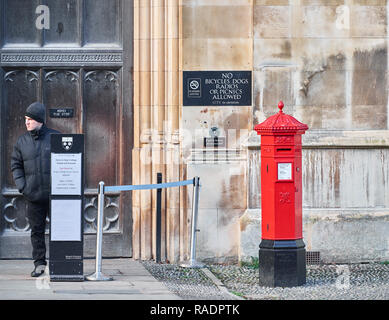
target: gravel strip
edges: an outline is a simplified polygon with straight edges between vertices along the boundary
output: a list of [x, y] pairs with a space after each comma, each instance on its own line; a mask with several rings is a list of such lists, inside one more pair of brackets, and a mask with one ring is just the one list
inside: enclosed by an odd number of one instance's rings
[[160, 264], [150, 261], [142, 261], [143, 266], [158, 280], [164, 283], [165, 286], [171, 291], [185, 300], [232, 300], [231, 296], [228, 292], [224, 292], [208, 277], [205, 274], [201, 269], [186, 268], [171, 264]]
[[375, 263], [370, 264], [330, 265], [315, 265], [307, 266], [307, 280], [305, 285], [297, 287], [287, 288], [278, 287], [276, 288], [262, 287], [258, 285], [259, 277], [258, 269], [252, 268], [233, 266], [218, 266], [214, 265], [210, 266], [210, 270], [223, 282], [228, 289], [241, 294], [245, 299], [286, 300], [385, 300], [389, 299], [389, 265]]
[[[276, 288], [262, 287], [258, 285], [259, 279], [258, 268], [246, 267], [241, 267], [234, 265], [208, 265], [207, 269], [213, 273], [222, 283], [222, 287], [210, 279], [203, 270], [183, 268], [177, 265], [165, 264], [157, 264], [151, 261], [143, 261], [142, 263], [149, 272], [157, 279], [161, 281], [173, 292], [184, 299], [221, 300], [227, 300], [243, 298], [250, 300], [389, 300], [389, 265], [380, 263], [335, 265], [307, 265], [307, 281], [305, 285], [291, 288]], [[226, 292], [225, 287], [230, 293]]]

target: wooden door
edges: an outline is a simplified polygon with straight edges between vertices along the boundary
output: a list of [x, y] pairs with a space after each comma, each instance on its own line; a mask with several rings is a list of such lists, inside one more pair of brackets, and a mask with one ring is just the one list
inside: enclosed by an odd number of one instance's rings
[[[0, 15], [3, 22], [0, 26], [1, 44], [0, 94], [1, 108], [1, 175], [0, 258], [31, 258], [29, 224], [26, 215], [26, 202], [16, 189], [10, 170], [10, 158], [13, 146], [18, 136], [25, 132], [24, 113], [27, 106], [34, 101], [42, 101], [47, 107], [47, 125], [64, 133], [85, 133], [86, 176], [84, 216], [84, 256], [94, 256], [96, 245], [97, 187], [100, 180], [107, 185], [131, 184], [132, 114], [132, 55], [133, 3], [129, 0], [0, 0]], [[103, 246], [103, 256], [132, 256], [131, 234], [131, 195], [127, 192], [106, 195]]]

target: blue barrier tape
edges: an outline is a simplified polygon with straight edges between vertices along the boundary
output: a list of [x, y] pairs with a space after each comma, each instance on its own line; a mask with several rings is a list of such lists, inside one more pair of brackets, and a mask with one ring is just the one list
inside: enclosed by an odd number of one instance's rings
[[104, 192], [116, 192], [125, 191], [138, 190], [159, 189], [173, 187], [183, 186], [187, 185], [194, 184], [194, 178], [193, 179], [183, 181], [166, 183], [158, 184], [137, 185], [112, 186], [105, 186], [104, 188]]

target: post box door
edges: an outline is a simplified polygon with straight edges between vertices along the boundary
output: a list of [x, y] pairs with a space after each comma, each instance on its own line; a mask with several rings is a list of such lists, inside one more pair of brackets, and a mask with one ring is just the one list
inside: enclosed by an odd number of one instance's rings
[[274, 239], [280, 240], [295, 239], [295, 193], [293, 180], [289, 182], [277, 182], [275, 189], [275, 213], [274, 222], [275, 224]]

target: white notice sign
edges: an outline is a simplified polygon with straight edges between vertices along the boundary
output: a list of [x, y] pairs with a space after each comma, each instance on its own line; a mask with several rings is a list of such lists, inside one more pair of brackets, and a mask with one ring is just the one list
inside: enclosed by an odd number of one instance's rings
[[291, 180], [292, 178], [292, 163], [278, 163], [278, 180]]
[[77, 200], [51, 200], [51, 216], [50, 220], [51, 226], [50, 232], [51, 236], [51, 241], [81, 241], [81, 200], [75, 199]]
[[81, 195], [81, 153], [51, 153], [51, 195]]

